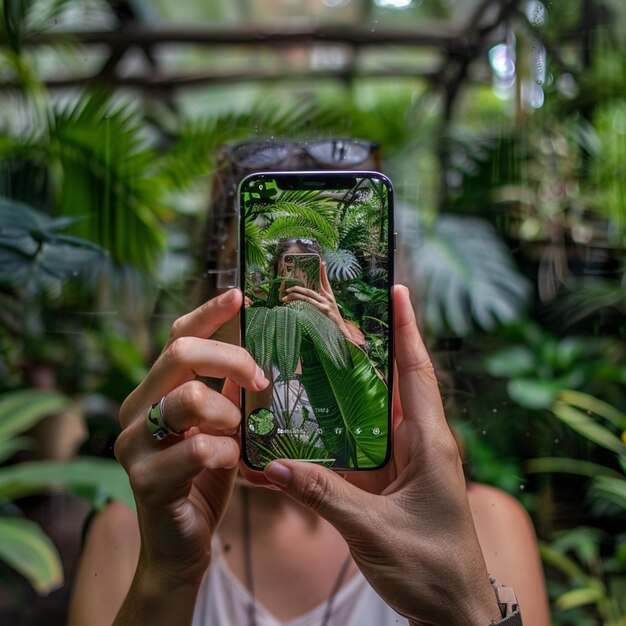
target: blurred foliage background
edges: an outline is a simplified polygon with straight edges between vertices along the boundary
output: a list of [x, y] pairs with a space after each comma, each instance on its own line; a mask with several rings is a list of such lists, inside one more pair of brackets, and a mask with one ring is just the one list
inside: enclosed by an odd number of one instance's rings
[[468, 477], [500, 487], [520, 499], [534, 519], [539, 534], [555, 624], [565, 626], [626, 625], [626, 263], [626, 5], [620, 0], [472, 0], [340, 0], [272, 1], [4, 0], [0, 15], [0, 615], [14, 624], [62, 623], [83, 521], [112, 497], [132, 503], [124, 475], [111, 458], [119, 405], [156, 357], [171, 322], [189, 307], [208, 276], [202, 259], [215, 257], [225, 242], [202, 237], [215, 189], [219, 147], [230, 141], [254, 138], [316, 139], [330, 136], [362, 138], [380, 144], [384, 169], [396, 186], [401, 278], [410, 283], [438, 367], [450, 419], [464, 441]]

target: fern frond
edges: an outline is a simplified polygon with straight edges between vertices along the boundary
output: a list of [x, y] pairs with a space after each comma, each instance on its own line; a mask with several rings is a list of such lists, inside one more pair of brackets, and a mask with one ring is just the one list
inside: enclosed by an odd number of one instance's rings
[[247, 267], [262, 267], [266, 260], [266, 256], [263, 239], [262, 232], [254, 220], [246, 219], [244, 224], [246, 245], [245, 250]]
[[297, 313], [289, 308], [284, 306], [271, 309], [272, 316], [275, 321], [274, 330], [274, 339], [272, 360], [279, 370], [280, 374], [276, 381], [285, 382], [294, 379], [297, 365], [300, 357], [301, 331]]
[[297, 312], [297, 318], [303, 338], [310, 340], [318, 352], [324, 354], [329, 361], [338, 369], [350, 367], [350, 359], [345, 339], [338, 326], [316, 307], [308, 302], [298, 301], [293, 301], [286, 304], [284, 308], [288, 308]]

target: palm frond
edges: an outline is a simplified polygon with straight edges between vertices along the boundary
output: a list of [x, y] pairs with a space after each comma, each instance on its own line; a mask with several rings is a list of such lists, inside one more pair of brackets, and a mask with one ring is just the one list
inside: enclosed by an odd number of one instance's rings
[[317, 229], [312, 225], [296, 216], [286, 216], [276, 218], [268, 228], [264, 231], [263, 236], [267, 243], [277, 242], [282, 239], [297, 238], [303, 238], [316, 240], [322, 247], [332, 247], [333, 241], [326, 238], [325, 234]]
[[320, 244], [325, 247], [334, 247], [337, 235], [334, 225], [321, 213], [305, 205], [282, 201], [268, 207], [268, 211], [272, 212], [274, 219], [272, 223], [264, 232], [264, 238], [268, 241], [274, 241], [281, 238], [279, 234], [288, 228], [301, 228], [318, 233], [318, 239]]
[[331, 467], [334, 463], [334, 459], [328, 459], [328, 453], [323, 445], [320, 445], [320, 439], [318, 435], [314, 434], [310, 437], [304, 439], [297, 435], [286, 433], [287, 434], [277, 435], [272, 439], [269, 447], [257, 440], [253, 444], [261, 450], [261, 457], [264, 463], [268, 463], [273, 460], [283, 458], [304, 460], [311, 461], [325, 461], [324, 465]]
[[300, 357], [301, 338], [305, 337], [313, 343], [318, 351], [323, 353], [329, 362], [337, 368], [345, 368], [349, 366], [349, 356], [343, 336], [334, 322], [312, 304], [305, 302], [296, 301], [272, 308], [262, 307], [251, 307], [246, 310], [246, 346], [257, 363], [268, 373], [272, 366], [278, 367], [281, 381], [294, 379], [296, 366]]
[[274, 332], [274, 344], [272, 360], [276, 365], [280, 374], [276, 381], [285, 382], [294, 379], [296, 369], [300, 355], [301, 335], [301, 328], [298, 318], [298, 314], [288, 307], [276, 307], [270, 310], [275, 321]]
[[304, 207], [314, 212], [330, 223], [333, 223], [336, 218], [337, 199], [327, 195], [324, 190], [284, 190], [281, 194], [277, 204], [291, 204], [300, 207]]
[[246, 320], [246, 347], [257, 363], [264, 371], [267, 375], [271, 371], [275, 329], [276, 327], [276, 318], [273, 313], [274, 309], [269, 309], [265, 307], [251, 307], [245, 310]]
[[367, 226], [360, 211], [348, 211], [339, 225], [338, 230], [338, 247], [348, 249], [357, 249], [361, 247], [363, 242], [367, 239], [368, 231]]
[[286, 304], [285, 307], [295, 311], [297, 315], [298, 324], [301, 330], [302, 337], [308, 339], [314, 346], [317, 352], [324, 355], [327, 360], [337, 369], [344, 369], [350, 367], [350, 357], [346, 346], [346, 342], [337, 325], [316, 307], [308, 302], [298, 301], [293, 301]]
[[248, 268], [263, 266], [266, 260], [266, 254], [264, 244], [262, 231], [254, 220], [246, 218], [244, 223], [246, 244], [245, 248], [246, 260], [246, 264]]
[[166, 240], [159, 221], [170, 215], [160, 198], [161, 191], [154, 174], [154, 166], [157, 156], [147, 142], [141, 122], [133, 109], [126, 105], [113, 105], [104, 93], [95, 92], [83, 96], [76, 102], [53, 114], [50, 123], [51, 144], [50, 153], [59, 165], [56, 181], [58, 211], [63, 215], [89, 215], [90, 219], [77, 224], [73, 231], [77, 236], [94, 241], [110, 252], [113, 261], [120, 264], [128, 262], [144, 270], [150, 270], [163, 249]]

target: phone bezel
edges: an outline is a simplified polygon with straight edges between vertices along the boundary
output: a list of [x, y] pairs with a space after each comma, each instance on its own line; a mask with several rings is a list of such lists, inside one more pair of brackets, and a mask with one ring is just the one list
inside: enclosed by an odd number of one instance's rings
[[[250, 173], [239, 182], [237, 189], [237, 218], [238, 222], [237, 235], [237, 283], [242, 292], [245, 293], [245, 258], [243, 254], [243, 245], [245, 241], [245, 220], [243, 219], [242, 194], [250, 180], [274, 179], [280, 189], [298, 190], [303, 189], [352, 189], [356, 184], [358, 179], [371, 178], [381, 181], [387, 189], [387, 211], [388, 227], [387, 255], [389, 281], [388, 286], [388, 316], [389, 322], [388, 367], [388, 433], [386, 454], [382, 463], [376, 467], [358, 468], [330, 467], [333, 471], [346, 472], [362, 472], [378, 470], [387, 466], [391, 458], [393, 443], [393, 388], [395, 376], [394, 358], [393, 305], [392, 291], [395, 280], [395, 243], [394, 200], [393, 186], [389, 178], [379, 172], [371, 170], [317, 170], [313, 171], [266, 171]], [[248, 469], [257, 472], [263, 471], [260, 467], [251, 463], [246, 454], [247, 444], [247, 433], [245, 411], [245, 393], [242, 387], [240, 395], [241, 429], [241, 456]], [[239, 317], [240, 345], [245, 346], [245, 304], [242, 305]], [[309, 460], [302, 460], [306, 462], [316, 462]]]

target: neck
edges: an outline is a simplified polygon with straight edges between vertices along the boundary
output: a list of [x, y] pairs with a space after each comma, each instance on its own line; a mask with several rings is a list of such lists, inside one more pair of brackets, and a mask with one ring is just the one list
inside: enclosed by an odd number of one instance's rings
[[232, 499], [221, 526], [230, 527], [236, 526], [240, 529], [242, 514], [242, 494], [246, 491], [250, 509], [254, 511], [255, 525], [255, 532], [270, 529], [276, 524], [283, 524], [287, 518], [293, 521], [300, 520], [302, 524], [312, 529], [319, 525], [326, 523], [322, 518], [277, 490], [263, 487], [250, 486], [238, 483], [235, 487]]
[[[340, 583], [348, 580], [357, 570], [353, 563], [344, 568], [349, 552], [344, 540], [332, 525], [278, 491], [263, 488], [237, 486], [227, 512], [219, 528], [219, 533], [228, 566], [238, 579], [250, 590], [252, 585], [255, 599], [282, 621], [290, 620], [327, 601], [332, 594], [333, 581], [338, 580], [340, 572], [344, 571]], [[248, 499], [248, 513], [246, 516], [242, 495], [245, 488]], [[247, 549], [245, 538], [246, 517], [249, 525]], [[289, 595], [283, 592], [289, 588]], [[246, 561], [249, 565], [246, 572]]]

